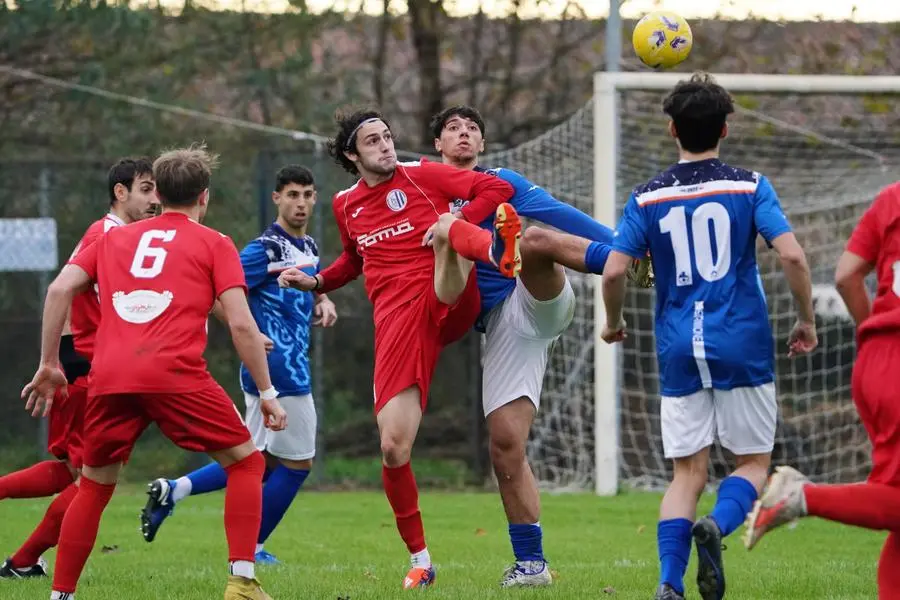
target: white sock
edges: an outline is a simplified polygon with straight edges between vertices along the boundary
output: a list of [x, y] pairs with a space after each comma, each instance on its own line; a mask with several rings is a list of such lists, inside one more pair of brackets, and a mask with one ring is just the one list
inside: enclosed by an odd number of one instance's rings
[[255, 563], [248, 561], [235, 561], [230, 563], [230, 573], [233, 575], [243, 577], [247, 579], [255, 579]]
[[257, 553], [257, 554], [263, 551], [264, 547], [264, 544], [257, 544], [256, 546], [255, 553]]
[[431, 559], [427, 548], [419, 552], [415, 553], [411, 555], [411, 565], [414, 567], [423, 567], [421, 568], [430, 567], [432, 564]]
[[173, 503], [177, 503], [184, 498], [190, 495], [192, 490], [192, 483], [190, 479], [186, 477], [181, 477], [175, 481], [175, 486], [171, 493], [171, 499]]
[[76, 594], [72, 593], [53, 591], [51, 593], [50, 600], [75, 600], [75, 595]]

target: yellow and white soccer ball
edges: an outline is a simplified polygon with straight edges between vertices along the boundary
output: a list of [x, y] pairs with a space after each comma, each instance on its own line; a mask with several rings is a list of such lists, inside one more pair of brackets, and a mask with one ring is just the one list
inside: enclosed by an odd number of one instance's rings
[[690, 53], [693, 43], [692, 33], [689, 25], [686, 20], [679, 15], [669, 11], [655, 11], [644, 16], [635, 26], [632, 37], [633, 46], [637, 55], [644, 64], [654, 69], [666, 69], [674, 67], [684, 61]]

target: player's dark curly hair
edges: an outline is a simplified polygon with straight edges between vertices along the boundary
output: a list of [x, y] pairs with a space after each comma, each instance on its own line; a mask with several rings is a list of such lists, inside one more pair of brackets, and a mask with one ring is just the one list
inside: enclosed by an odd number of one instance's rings
[[440, 138], [442, 132], [448, 120], [456, 116], [471, 120], [476, 123], [483, 137], [485, 133], [485, 123], [483, 117], [477, 109], [468, 105], [457, 105], [446, 108], [432, 117], [429, 125], [434, 138]]
[[379, 119], [390, 129], [390, 124], [379, 111], [373, 109], [349, 110], [345, 109], [338, 111], [335, 115], [335, 122], [339, 128], [335, 137], [327, 142], [327, 149], [328, 153], [338, 165], [348, 172], [354, 175], [359, 175], [357, 167], [345, 154], [345, 152], [357, 152], [357, 133], [362, 124], [373, 119]]
[[715, 82], [711, 76], [705, 73], [696, 73], [688, 80], [679, 82], [663, 102], [663, 110], [673, 121], [678, 139], [683, 150], [694, 153], [699, 153], [714, 149], [719, 143], [722, 131], [728, 115], [734, 112], [734, 105], [731, 97], [726, 90]]
[[152, 161], [146, 157], [140, 157], [136, 158], [129, 157], [118, 160], [111, 168], [108, 173], [108, 191], [110, 206], [114, 205], [117, 199], [115, 195], [115, 185], [122, 184], [131, 192], [135, 178], [145, 175], [152, 175]]

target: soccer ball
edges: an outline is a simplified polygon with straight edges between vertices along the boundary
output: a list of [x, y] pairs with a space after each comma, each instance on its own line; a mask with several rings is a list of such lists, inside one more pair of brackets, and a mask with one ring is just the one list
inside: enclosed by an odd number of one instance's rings
[[666, 69], [676, 66], [687, 58], [692, 48], [693, 40], [691, 29], [687, 21], [675, 13], [663, 11], [656, 11], [646, 15], [635, 25], [632, 38], [633, 47], [637, 55], [644, 64], [654, 69]]

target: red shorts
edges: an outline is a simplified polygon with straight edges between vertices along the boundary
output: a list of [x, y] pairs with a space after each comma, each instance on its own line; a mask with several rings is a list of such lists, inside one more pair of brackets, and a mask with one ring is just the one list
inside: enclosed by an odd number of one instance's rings
[[897, 375], [900, 371], [900, 343], [895, 332], [888, 334], [868, 337], [860, 345], [852, 376], [852, 395], [862, 422], [868, 433], [872, 446], [872, 470], [869, 476], [869, 482], [900, 486], [900, 404], [897, 397], [900, 382]]
[[238, 446], [250, 440], [250, 434], [231, 399], [217, 383], [198, 391], [178, 394], [154, 393], [100, 395], [88, 399], [84, 419], [84, 438], [83, 463], [94, 468], [126, 461], [135, 443], [150, 423], [156, 423], [163, 434], [181, 448], [191, 451], [208, 453]]
[[450, 306], [439, 301], [433, 287], [429, 286], [428, 291], [378, 323], [375, 328], [374, 405], [376, 415], [386, 403], [404, 390], [415, 385], [420, 389], [422, 410], [426, 406], [431, 380], [442, 348], [460, 339], [473, 327], [481, 308], [481, 301], [473, 268], [465, 289], [456, 304]]
[[67, 386], [68, 395], [64, 397], [60, 394], [56, 395], [48, 420], [48, 452], [60, 460], [67, 460], [73, 468], [82, 468], [82, 434], [85, 405], [87, 397], [87, 376], [81, 376]]

